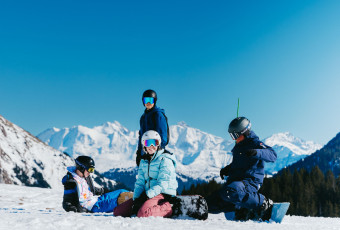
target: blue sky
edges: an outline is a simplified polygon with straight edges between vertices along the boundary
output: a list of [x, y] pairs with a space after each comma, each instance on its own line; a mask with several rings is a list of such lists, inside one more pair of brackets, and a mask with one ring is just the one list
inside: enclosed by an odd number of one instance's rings
[[139, 118], [143, 111], [141, 96], [144, 90], [151, 88], [157, 91], [159, 98], [158, 105], [165, 109], [170, 125], [184, 120], [188, 125], [228, 139], [227, 126], [236, 115], [237, 99], [240, 98], [240, 115], [248, 117], [252, 122], [255, 131], [262, 139], [275, 133], [288, 131], [301, 138], [325, 144], [340, 131], [340, 1], [174, 1], [14, 1], [0, 1], [0, 81], [1, 87], [0, 114], [35, 135], [50, 127], [68, 127], [79, 125], [91, 127], [116, 120], [129, 129], [136, 131], [139, 127]]

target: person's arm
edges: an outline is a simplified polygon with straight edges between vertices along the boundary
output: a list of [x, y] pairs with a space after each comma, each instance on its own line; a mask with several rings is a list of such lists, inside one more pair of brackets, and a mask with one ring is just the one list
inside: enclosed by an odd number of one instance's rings
[[275, 162], [277, 158], [277, 154], [274, 149], [273, 149], [269, 146], [265, 145], [263, 142], [259, 142], [257, 148], [258, 149], [252, 149], [256, 151], [256, 154], [254, 151], [253, 155], [254, 153], [253, 157], [257, 159], [266, 161], [267, 162]]
[[169, 187], [170, 179], [173, 173], [174, 175], [175, 173], [175, 167], [173, 161], [167, 158], [164, 158], [161, 160], [159, 172], [157, 180], [157, 184], [153, 186], [149, 189], [146, 192], [147, 196], [150, 198], [154, 197], [158, 195], [163, 191], [161, 190], [165, 190]]
[[142, 164], [140, 168], [139, 166], [138, 173], [138, 177], [135, 183], [134, 193], [133, 196], [133, 200], [137, 199], [145, 190], [145, 179], [144, 174], [142, 168]]
[[155, 122], [156, 120], [155, 128], [156, 126], [156, 131], [158, 132], [161, 137], [161, 148], [164, 149], [168, 140], [168, 136], [167, 131], [168, 129], [166, 120], [162, 112], [158, 112], [154, 115], [156, 116]]

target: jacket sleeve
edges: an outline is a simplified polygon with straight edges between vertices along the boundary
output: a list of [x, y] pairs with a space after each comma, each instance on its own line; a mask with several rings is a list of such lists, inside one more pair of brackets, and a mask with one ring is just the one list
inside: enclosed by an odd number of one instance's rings
[[166, 120], [162, 112], [157, 112], [155, 116], [156, 116], [156, 120], [155, 118], [156, 124], [156, 131], [160, 134], [161, 138], [161, 148], [164, 149], [168, 140], [167, 131], [168, 129]]
[[138, 133], [139, 133], [138, 143], [138, 147], [137, 151], [140, 152], [142, 149], [141, 141], [142, 135], [141, 131], [142, 129], [142, 124], [141, 123], [143, 115], [140, 119], [140, 129]]
[[133, 200], [135, 200], [137, 198], [144, 192], [145, 188], [145, 179], [144, 174], [142, 168], [144, 167], [144, 163], [142, 161], [141, 163], [138, 170], [138, 177], [135, 183], [134, 193], [133, 196]]
[[171, 160], [167, 158], [163, 158], [160, 164], [160, 169], [157, 180], [157, 184], [152, 187], [148, 190], [147, 189], [146, 193], [149, 198], [152, 198], [162, 193], [162, 190], [166, 190], [169, 186], [170, 180], [172, 174], [175, 173], [175, 168], [174, 164]]
[[277, 158], [277, 154], [274, 149], [273, 149], [269, 146], [265, 145], [263, 142], [259, 142], [258, 145], [258, 147], [259, 148], [255, 149], [257, 153], [254, 157], [257, 159], [266, 161], [267, 162], [275, 162]]

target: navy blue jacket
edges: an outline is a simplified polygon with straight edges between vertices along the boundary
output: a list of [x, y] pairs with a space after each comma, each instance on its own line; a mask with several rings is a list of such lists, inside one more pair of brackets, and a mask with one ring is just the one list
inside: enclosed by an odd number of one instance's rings
[[163, 114], [164, 113], [164, 109], [162, 109], [156, 106], [155, 106], [150, 110], [145, 110], [143, 115], [141, 116], [140, 121], [139, 139], [138, 146], [138, 151], [141, 151], [142, 149], [141, 139], [143, 135], [146, 131], [152, 130], [156, 131], [160, 134], [161, 138], [161, 148], [165, 148], [168, 139], [167, 128], [167, 123], [165, 118]]
[[[228, 183], [235, 181], [247, 180], [248, 181], [259, 187], [263, 184], [264, 172], [264, 162], [275, 162], [277, 158], [276, 152], [270, 147], [266, 145], [260, 141], [258, 136], [252, 131], [251, 131], [249, 136], [248, 136], [242, 141], [236, 144], [232, 150], [233, 156], [233, 160], [229, 167]], [[248, 157], [245, 152], [250, 149], [255, 149], [257, 153], [255, 156]]]

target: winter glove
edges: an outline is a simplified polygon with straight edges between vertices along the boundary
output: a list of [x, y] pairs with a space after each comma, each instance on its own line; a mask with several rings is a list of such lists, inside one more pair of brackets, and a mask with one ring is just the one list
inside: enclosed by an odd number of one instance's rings
[[143, 192], [140, 196], [133, 201], [133, 203], [132, 210], [134, 214], [137, 214], [139, 210], [145, 202], [146, 201], [149, 199], [145, 192]]
[[250, 149], [245, 151], [245, 155], [247, 155], [249, 157], [255, 156], [257, 153], [258, 152], [254, 149]]
[[227, 165], [227, 166], [221, 169], [220, 172], [220, 176], [222, 180], [224, 180], [224, 176], [228, 176], [229, 174], [230, 169], [230, 165]]
[[140, 162], [142, 158], [141, 154], [141, 150], [137, 150], [136, 153], [136, 164], [138, 168], [140, 163]]
[[103, 194], [108, 193], [111, 191], [105, 187], [104, 186], [103, 193]]

